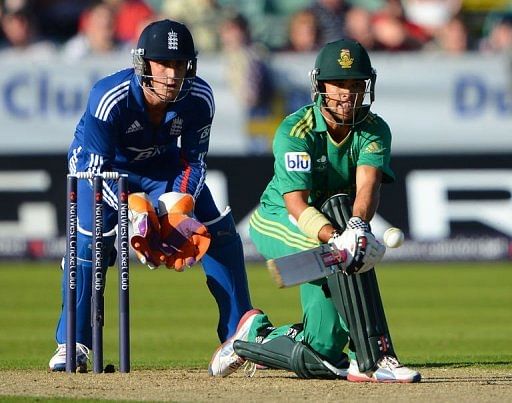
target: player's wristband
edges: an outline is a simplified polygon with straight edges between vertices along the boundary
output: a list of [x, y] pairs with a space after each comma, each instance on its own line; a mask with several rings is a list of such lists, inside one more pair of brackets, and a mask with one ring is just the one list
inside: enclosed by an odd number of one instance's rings
[[316, 240], [320, 241], [318, 236], [320, 231], [323, 226], [330, 224], [330, 221], [319, 211], [315, 208], [310, 206], [304, 210], [301, 214], [298, 219], [298, 226], [301, 231], [309, 237]]
[[361, 217], [356, 216], [352, 216], [348, 221], [346, 225], [347, 228], [357, 230], [355, 229], [360, 229], [367, 232], [370, 232], [369, 225], [364, 221], [363, 221]]

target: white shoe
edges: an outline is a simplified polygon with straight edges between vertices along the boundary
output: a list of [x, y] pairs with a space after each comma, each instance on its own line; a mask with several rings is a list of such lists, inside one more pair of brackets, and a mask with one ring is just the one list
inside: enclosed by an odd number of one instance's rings
[[246, 361], [245, 359], [237, 355], [234, 351], [233, 344], [235, 340], [247, 341], [250, 328], [256, 316], [263, 313], [258, 309], [252, 309], [244, 314], [240, 320], [235, 333], [232, 337], [227, 340], [215, 351], [209, 364], [208, 371], [210, 376], [217, 376], [226, 377], [239, 369]]
[[378, 361], [376, 370], [372, 372], [363, 373], [359, 371], [358, 365], [356, 360], [351, 360], [348, 372], [347, 380], [354, 382], [361, 382], [406, 383], [410, 383], [419, 382], [421, 379], [421, 374], [418, 372], [401, 365], [397, 358], [390, 356], [385, 356]]
[[[49, 362], [49, 371], [56, 372], [66, 371], [66, 343], [58, 344], [58, 345], [54, 355]], [[76, 363], [77, 371], [83, 373], [87, 372], [87, 362], [89, 359], [89, 349], [84, 345], [80, 343], [76, 343]]]

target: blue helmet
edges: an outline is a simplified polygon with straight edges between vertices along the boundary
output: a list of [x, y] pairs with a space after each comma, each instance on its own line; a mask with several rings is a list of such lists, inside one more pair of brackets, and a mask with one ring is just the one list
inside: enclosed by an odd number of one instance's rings
[[152, 77], [147, 67], [147, 60], [160, 61], [167, 61], [172, 60], [187, 61], [187, 68], [182, 91], [186, 90], [184, 95], [178, 98], [182, 99], [186, 94], [190, 88], [191, 82], [195, 78], [197, 66], [197, 54], [192, 36], [188, 28], [184, 24], [166, 19], [154, 22], [145, 27], [139, 38], [136, 49], [132, 50], [134, 68], [136, 73], [140, 78], [141, 83], [145, 82]]

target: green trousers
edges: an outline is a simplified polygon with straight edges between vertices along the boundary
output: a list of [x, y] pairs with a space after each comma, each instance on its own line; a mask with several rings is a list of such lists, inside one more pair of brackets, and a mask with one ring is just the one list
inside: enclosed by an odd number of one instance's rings
[[[303, 314], [303, 326], [302, 330], [297, 331], [297, 327], [290, 324], [274, 328], [266, 315], [259, 315], [255, 320], [249, 333], [249, 341], [256, 341], [257, 336], [267, 329], [265, 338], [270, 339], [284, 335], [292, 337], [297, 341], [302, 341], [310, 347], [326, 360], [335, 365], [343, 359], [342, 353], [348, 342], [349, 333], [347, 326], [339, 315], [331, 299], [326, 293], [326, 280], [318, 280], [300, 285], [300, 296]], [[267, 259], [276, 258], [312, 248], [319, 245], [317, 241], [309, 238], [300, 231], [296, 224], [291, 221], [288, 214], [279, 215], [266, 213], [259, 207], [252, 216], [250, 222], [250, 235], [259, 253]], [[355, 354], [349, 353], [350, 357], [355, 359]]]

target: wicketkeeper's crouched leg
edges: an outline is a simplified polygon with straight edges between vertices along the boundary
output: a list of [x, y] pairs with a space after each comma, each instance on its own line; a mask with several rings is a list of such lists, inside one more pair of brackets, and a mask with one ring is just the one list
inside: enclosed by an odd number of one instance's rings
[[247, 282], [242, 242], [236, 230], [234, 219], [228, 207], [217, 219], [204, 223], [211, 235], [211, 243], [208, 251], [201, 260], [207, 279], [207, 284], [218, 305], [220, 316], [217, 331], [219, 339], [223, 342], [234, 334], [241, 316], [252, 308]]

